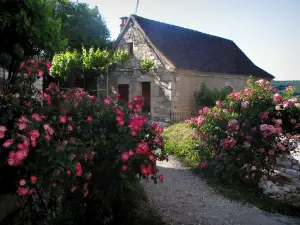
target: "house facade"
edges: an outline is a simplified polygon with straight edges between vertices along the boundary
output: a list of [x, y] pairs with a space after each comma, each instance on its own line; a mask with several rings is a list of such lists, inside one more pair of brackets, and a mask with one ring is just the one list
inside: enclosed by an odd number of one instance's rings
[[[200, 86], [203, 82], [210, 88], [222, 88], [228, 86], [234, 91], [238, 91], [243, 89], [249, 76], [251, 75], [259, 79], [263, 78], [270, 80], [274, 78], [272, 75], [266, 72], [255, 65], [250, 60], [232, 41], [222, 38], [175, 26], [143, 18], [132, 14], [129, 18], [125, 17], [121, 18], [122, 22], [121, 27], [121, 32], [113, 48], [117, 49], [128, 50], [130, 54], [130, 59], [121, 66], [116, 67], [111, 73], [109, 83], [111, 92], [120, 94], [121, 101], [125, 103], [135, 95], [139, 95], [145, 97], [145, 104], [141, 113], [150, 117], [154, 120], [165, 122], [176, 120], [183, 120], [190, 117], [195, 105], [194, 93]], [[141, 70], [141, 61], [145, 59], [150, 59], [154, 64], [154, 68], [146, 72]], [[176, 119], [174, 115], [180, 116]]]

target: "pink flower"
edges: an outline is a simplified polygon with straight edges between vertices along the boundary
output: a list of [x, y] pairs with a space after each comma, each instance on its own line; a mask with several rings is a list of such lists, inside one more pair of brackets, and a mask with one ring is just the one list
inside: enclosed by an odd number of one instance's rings
[[241, 107], [244, 109], [246, 109], [248, 107], [249, 103], [248, 101], [245, 101], [241, 103]]
[[71, 192], [74, 192], [76, 189], [76, 185], [72, 185]]
[[14, 140], [13, 139], [9, 139], [7, 140], [3, 143], [3, 147], [7, 148], [11, 146], [14, 142]]
[[212, 111], [207, 107], [204, 107], [203, 110], [203, 114], [206, 115], [204, 114], [208, 114]]
[[28, 188], [20, 188], [20, 186], [17, 190], [18, 195], [23, 196], [27, 194], [28, 192]]
[[277, 102], [281, 99], [281, 95], [277, 93], [273, 95], [273, 99], [276, 103]]
[[105, 98], [104, 101], [105, 104], [110, 104], [112, 101], [112, 99], [110, 98]]
[[38, 72], [37, 76], [39, 77], [43, 77], [44, 73], [44, 71], [40, 70], [38, 70]]
[[128, 169], [126, 165], [122, 165], [121, 169], [123, 170], [121, 171], [126, 171]]
[[290, 102], [286, 101], [283, 102], [283, 107], [285, 108], [289, 107]]
[[296, 119], [293, 119], [293, 117], [290, 121], [290, 123], [295, 124], [296, 123]]
[[69, 131], [73, 131], [73, 127], [70, 125], [69, 124], [67, 128]]
[[20, 69], [24, 68], [25, 62], [21, 62], [20, 65]]
[[297, 98], [295, 97], [288, 100], [288, 101], [292, 103], [293, 103], [297, 102]]
[[279, 143], [278, 142], [277, 147], [282, 151], [286, 151], [286, 148], [283, 144]]
[[162, 182], [164, 178], [163, 174], [160, 174], [159, 177], [159, 181]]
[[69, 122], [72, 121], [72, 117], [68, 117], [67, 119]]
[[295, 107], [300, 109], [300, 103], [294, 103]]
[[259, 152], [264, 153], [265, 152], [265, 148], [259, 148]]
[[14, 158], [8, 158], [7, 163], [8, 161], [8, 165], [13, 166], [14, 166], [15, 162]]
[[67, 117], [65, 116], [61, 116], [59, 117], [60, 119], [60, 123], [64, 123], [62, 124], [66, 123], [67, 119]]
[[201, 163], [200, 167], [203, 168], [207, 168], [208, 167], [208, 163], [204, 161], [202, 162]]
[[134, 151], [131, 149], [129, 149], [129, 155], [132, 156], [134, 155]]
[[128, 152], [123, 152], [121, 155], [121, 160], [122, 158], [123, 162], [125, 162], [129, 160], [130, 156]]
[[124, 126], [125, 123], [124, 120], [120, 120], [119, 122], [118, 120], [118, 125], [120, 126]]
[[90, 180], [92, 177], [92, 173], [89, 172], [87, 175], [87, 180]]
[[265, 82], [265, 80], [261, 79], [255, 82], [255, 83], [262, 87], [264, 86]]
[[69, 168], [67, 171], [68, 176], [69, 175], [70, 176], [72, 172]]
[[29, 132], [31, 140], [33, 140], [37, 139], [40, 135], [40, 134], [38, 130], [33, 130]]
[[17, 161], [23, 161], [21, 160], [25, 159], [26, 156], [25, 155], [23, 150], [19, 151], [17, 151], [15, 157]]
[[228, 122], [228, 126], [233, 127], [237, 125], [238, 123], [239, 122], [235, 119], [232, 120]]
[[36, 120], [37, 121], [41, 121], [42, 119], [40, 115], [36, 113], [34, 113], [33, 115], [32, 113], [32, 118]]
[[273, 155], [271, 156], [275, 155], [275, 151], [273, 150], [269, 150], [268, 154], [269, 152], [269, 155]]
[[6, 127], [4, 126], [0, 126], [0, 132], [4, 132], [7, 131]]
[[46, 63], [45, 63], [48, 69], [48, 70], [52, 67], [52, 63], [50, 61], [46, 61]]
[[296, 89], [292, 86], [288, 86], [286, 89], [286, 91], [294, 92], [295, 90]]
[[268, 112], [264, 112], [262, 115], [262, 118], [267, 119], [268, 119], [269, 115]]
[[52, 183], [52, 187], [55, 188], [56, 187], [56, 183]]
[[26, 185], [26, 183], [25, 179], [21, 179], [19, 182], [19, 185], [22, 186]]
[[30, 177], [31, 181], [32, 184], [36, 184], [38, 180], [39, 179], [35, 176], [32, 176]]
[[278, 112], [281, 108], [280, 105], [276, 105], [275, 108]]
[[19, 130], [23, 130], [27, 128], [27, 124], [25, 123], [16, 123], [16, 125], [17, 125]]

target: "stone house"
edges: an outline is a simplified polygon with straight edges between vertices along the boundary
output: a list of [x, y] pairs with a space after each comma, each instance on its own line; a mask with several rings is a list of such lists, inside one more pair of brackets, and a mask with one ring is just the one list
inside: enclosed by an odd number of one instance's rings
[[[121, 49], [130, 51], [130, 59], [121, 66], [116, 67], [111, 73], [109, 82], [111, 91], [115, 93], [119, 91], [122, 102], [126, 102], [135, 95], [139, 95], [144, 96], [146, 102], [141, 112], [150, 116], [152, 119], [160, 121], [183, 120], [190, 117], [195, 105], [194, 92], [204, 82], [210, 88], [222, 88], [226, 86], [230, 87], [232, 91], [239, 91], [244, 87], [247, 79], [250, 75], [257, 78], [262, 78], [270, 80], [275, 77], [257, 66], [251, 61], [233, 41], [219, 37], [188, 29], [140, 17], [132, 14], [130, 17], [122, 17], [121, 32], [115, 43], [114, 50]], [[141, 71], [140, 64], [143, 59], [150, 59], [154, 64], [155, 69], [145, 72]]]

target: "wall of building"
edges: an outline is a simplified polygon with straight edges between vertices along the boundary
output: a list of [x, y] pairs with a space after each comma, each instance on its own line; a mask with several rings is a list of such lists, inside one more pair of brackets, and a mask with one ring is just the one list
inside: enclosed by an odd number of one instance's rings
[[179, 98], [175, 107], [183, 109], [191, 113], [195, 108], [195, 99], [194, 94], [196, 90], [200, 87], [203, 82], [207, 85], [207, 87], [211, 89], [215, 88], [220, 89], [228, 86], [232, 87], [233, 91], [236, 92], [241, 90], [245, 87], [248, 76], [244, 75], [238, 75], [234, 74], [230, 75], [226, 74], [211, 73], [194, 71], [179, 70], [176, 74], [177, 74], [177, 79], [175, 95]]
[[[166, 121], [170, 120], [170, 113], [172, 105], [172, 96], [171, 92], [174, 81], [174, 74], [169, 69], [166, 62], [156, 54], [155, 49], [153, 49], [141, 31], [135, 23], [131, 23], [117, 47], [124, 50], [126, 49], [126, 43], [133, 42], [133, 53], [128, 61], [127, 61], [121, 66], [114, 70], [110, 75], [109, 85], [110, 85], [110, 94], [116, 93], [118, 84], [129, 84], [129, 99], [136, 95], [142, 95], [141, 82], [151, 82], [151, 118], [162, 121]], [[155, 69], [143, 74], [141, 70], [140, 64], [143, 59], [150, 59], [155, 65]]]

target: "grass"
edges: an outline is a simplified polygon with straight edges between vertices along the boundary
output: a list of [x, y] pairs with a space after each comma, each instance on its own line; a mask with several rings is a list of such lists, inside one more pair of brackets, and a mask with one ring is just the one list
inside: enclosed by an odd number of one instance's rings
[[194, 166], [198, 164], [199, 162], [198, 154], [194, 149], [195, 140], [192, 139], [194, 132], [191, 128], [188, 128], [186, 124], [180, 123], [179, 124], [175, 124], [170, 126], [165, 129], [164, 135], [163, 137], [165, 141], [165, 151], [171, 154], [175, 155], [183, 160], [184, 162], [190, 166]]
[[188, 128], [186, 124], [182, 123], [178, 123], [170, 126], [166, 128], [163, 136], [164, 140], [191, 140], [192, 136], [193, 136], [194, 132], [191, 128]]
[[244, 204], [250, 204], [265, 211], [275, 213], [279, 213], [285, 215], [296, 216], [300, 217], [300, 207], [296, 207], [289, 204], [284, 203], [274, 200], [263, 195], [262, 191], [254, 185], [248, 184], [239, 183], [231, 184], [225, 184], [221, 182], [211, 175], [211, 172], [204, 173], [199, 167], [199, 158], [196, 151], [193, 147], [194, 142], [191, 138], [194, 132], [184, 124], [180, 123], [181, 124], [175, 124], [167, 128], [164, 134], [164, 139], [166, 140], [165, 147], [166, 151], [170, 154], [172, 154], [178, 157], [183, 161], [184, 165], [190, 168], [196, 174], [206, 179], [207, 184], [214, 188], [216, 191], [230, 199], [238, 201]]

